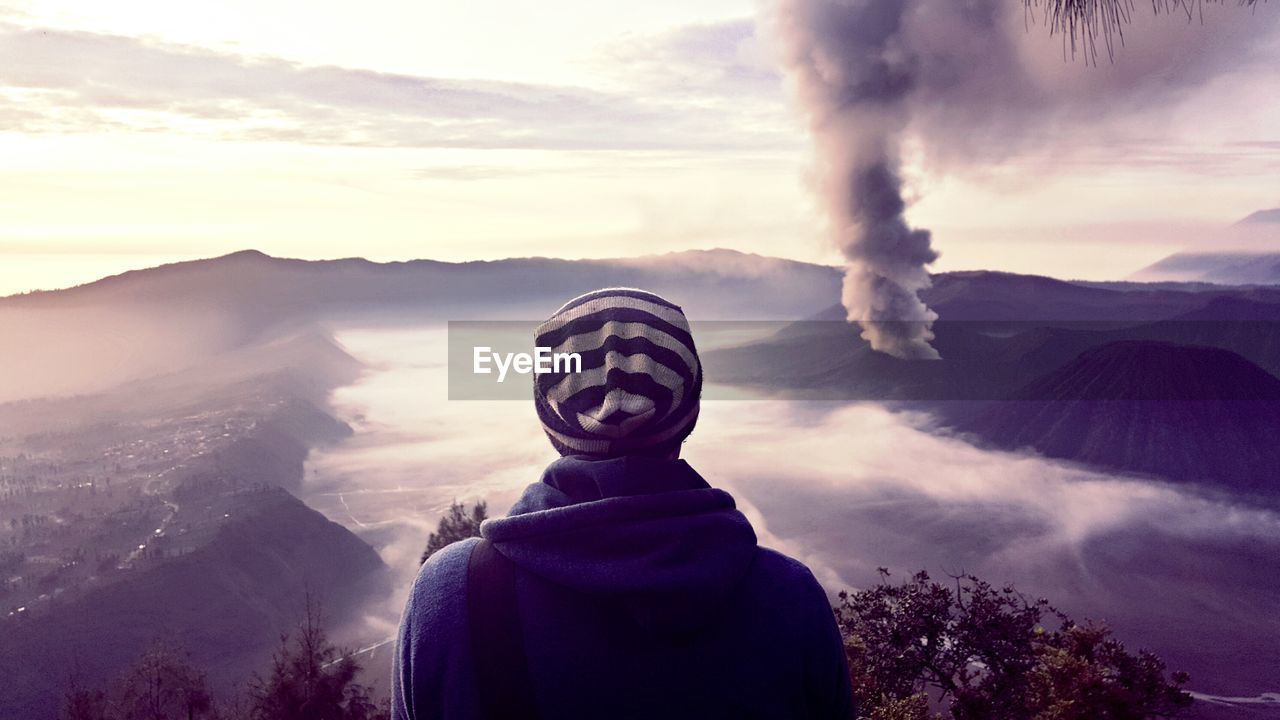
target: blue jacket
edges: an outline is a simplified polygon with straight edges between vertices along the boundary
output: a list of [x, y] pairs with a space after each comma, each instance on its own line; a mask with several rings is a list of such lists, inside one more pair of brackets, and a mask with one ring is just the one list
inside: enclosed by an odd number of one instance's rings
[[[550, 464], [541, 481], [528, 487], [506, 518], [487, 520], [481, 533], [517, 566], [516, 591], [528, 662], [542, 719], [775, 718], [850, 718], [850, 688], [843, 647], [826, 594], [803, 563], [757, 545], [755, 533], [728, 493], [710, 487], [686, 462], [633, 457], [602, 460], [567, 457]], [[445, 547], [423, 566], [408, 599], [398, 638], [393, 677], [393, 717], [397, 720], [473, 720], [479, 716], [465, 596], [468, 561], [475, 539]]]

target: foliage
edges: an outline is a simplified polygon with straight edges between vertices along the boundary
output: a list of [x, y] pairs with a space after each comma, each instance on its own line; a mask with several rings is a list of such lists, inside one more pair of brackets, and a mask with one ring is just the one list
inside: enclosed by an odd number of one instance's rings
[[436, 532], [429, 536], [427, 545], [419, 563], [424, 563], [434, 554], [448, 545], [468, 538], [480, 536], [480, 525], [487, 517], [487, 503], [483, 501], [476, 503], [471, 509], [469, 513], [463, 505], [454, 501], [440, 523]]
[[190, 720], [213, 717], [213, 703], [204, 675], [191, 664], [186, 654], [170, 644], [158, 641], [148, 648], [142, 655], [110, 689], [84, 688], [74, 683], [65, 695], [62, 717], [66, 720]]
[[126, 676], [118, 705], [124, 717], [160, 720], [167, 718], [193, 718], [211, 710], [212, 700], [206, 685], [204, 674], [194, 668], [183, 653], [162, 645], [158, 645], [145, 652]]
[[1191, 704], [1191, 696], [1182, 689], [1188, 678], [1183, 672], [1166, 679], [1164, 662], [1150, 652], [1129, 653], [1104, 625], [1077, 624], [1041, 599], [1029, 601], [1009, 586], [998, 589], [968, 574], [955, 578], [954, 587], [935, 582], [923, 571], [902, 584], [890, 584], [883, 569], [880, 585], [854, 594], [842, 593], [835, 613], [844, 638], [856, 699], [866, 720], [928, 720], [930, 699], [957, 720], [1133, 720], [1173, 717]]
[[868, 720], [936, 720], [942, 716], [930, 713], [928, 696], [924, 692], [902, 698], [896, 698], [881, 696], [876, 703], [865, 709], [866, 713], [859, 717]]
[[192, 666], [186, 654], [160, 642], [148, 649], [123, 676], [108, 688], [86, 688], [73, 681], [64, 698], [61, 720], [390, 720], [388, 702], [374, 703], [369, 688], [355, 681], [361, 669], [357, 661], [331, 644], [325, 636], [318, 607], [308, 599], [305, 617], [291, 643], [288, 635], [282, 637], [268, 676], [254, 679], [247, 700], [237, 695], [220, 706], [214, 704], [203, 673]]
[[275, 653], [270, 674], [265, 678], [258, 677], [250, 686], [250, 720], [379, 720], [389, 717], [389, 709], [379, 706], [371, 699], [371, 689], [355, 681], [361, 668], [357, 661], [331, 644], [323, 628], [319, 608], [309, 598], [304, 618], [293, 638], [282, 636], [280, 649]]
[[61, 720], [109, 720], [114, 717], [110, 710], [109, 702], [104, 691], [100, 689], [91, 689], [81, 688], [73, 684], [64, 697], [62, 712], [60, 716]]

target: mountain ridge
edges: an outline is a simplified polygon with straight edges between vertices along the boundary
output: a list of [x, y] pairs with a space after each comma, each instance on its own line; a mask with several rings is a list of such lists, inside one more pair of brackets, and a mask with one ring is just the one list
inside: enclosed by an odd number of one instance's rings
[[1226, 350], [1148, 341], [1123, 341], [1089, 349], [1075, 359], [1018, 390], [1008, 400], [994, 402], [955, 426], [961, 432], [977, 437], [985, 444], [1006, 450], [1029, 448], [1043, 455], [1108, 469], [1204, 484], [1273, 498], [1280, 486], [1280, 447], [1271, 440], [1280, 429], [1280, 379], [1239, 355]]
[[1280, 223], [1280, 208], [1270, 208], [1256, 211], [1247, 216], [1236, 223], [1237, 225], [1241, 225], [1265, 223]]
[[448, 261], [425, 258], [390, 261], [376, 261], [357, 256], [329, 259], [306, 259], [271, 255], [256, 249], [250, 248], [212, 257], [179, 261], [122, 272], [70, 287], [35, 291], [0, 297], [0, 302], [71, 296], [112, 287], [125, 282], [156, 278], [189, 272], [272, 267], [278, 269], [302, 269], [314, 271], [341, 269], [391, 273], [423, 268], [464, 270], [508, 265], [581, 266], [638, 265], [649, 263], [695, 260], [719, 260], [748, 261], [786, 268], [823, 269], [833, 273], [840, 273], [839, 268], [723, 248], [683, 250], [659, 254], [605, 258], [582, 258], [576, 259], [541, 256], [525, 256], [485, 260]]
[[1168, 281], [1179, 282], [1203, 282], [1219, 285], [1271, 285], [1280, 284], [1280, 252], [1249, 252], [1241, 251], [1210, 253], [1192, 252], [1176, 253], [1146, 267], [1130, 276], [1132, 280], [1154, 282]]

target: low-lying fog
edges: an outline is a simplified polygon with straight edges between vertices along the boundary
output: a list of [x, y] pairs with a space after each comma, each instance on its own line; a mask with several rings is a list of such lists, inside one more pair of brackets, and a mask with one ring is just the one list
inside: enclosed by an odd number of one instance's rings
[[[1011, 582], [1028, 595], [1043, 596], [1075, 617], [1105, 620], [1130, 647], [1148, 647], [1193, 675], [1193, 689], [1224, 695], [1255, 695], [1280, 688], [1280, 514], [1229, 501], [1212, 499], [1161, 483], [1112, 477], [1025, 455], [983, 451], [954, 438], [931, 434], [926, 416], [891, 412], [876, 405], [747, 400], [708, 402], [684, 455], [710, 482], [732, 492], [755, 525], [763, 542], [807, 561], [832, 593], [876, 582], [878, 567], [888, 567], [898, 579], [923, 567], [938, 577], [965, 570], [997, 583]], [[538, 427], [531, 402], [447, 402], [443, 329], [340, 331], [337, 340], [372, 369], [358, 384], [337, 390], [332, 403], [357, 434], [339, 446], [312, 453], [303, 499], [374, 544], [399, 576], [395, 595], [370, 609], [364, 637], [390, 637], [428, 535], [452, 500], [488, 500], [491, 515], [501, 514], [555, 456]]]

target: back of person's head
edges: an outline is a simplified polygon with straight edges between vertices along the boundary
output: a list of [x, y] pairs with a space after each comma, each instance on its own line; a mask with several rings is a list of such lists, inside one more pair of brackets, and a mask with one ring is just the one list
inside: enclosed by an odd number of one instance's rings
[[674, 456], [697, 422], [702, 385], [702, 370], [688, 322], [680, 307], [655, 294], [636, 289], [616, 288], [595, 291], [570, 300], [537, 329], [535, 346], [559, 354], [576, 353], [581, 359], [581, 368], [535, 375], [534, 402], [545, 433], [560, 454], [613, 457], [627, 455]]

